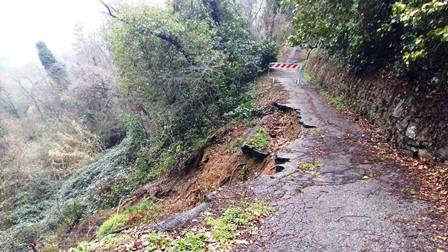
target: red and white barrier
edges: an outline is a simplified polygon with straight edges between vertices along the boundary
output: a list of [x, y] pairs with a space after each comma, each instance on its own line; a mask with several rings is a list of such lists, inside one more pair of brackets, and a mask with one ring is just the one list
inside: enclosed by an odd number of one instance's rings
[[274, 63], [270, 63], [269, 66], [270, 69], [279, 70], [288, 70], [293, 71], [300, 70], [302, 66], [300, 65], [302, 64], [292, 63], [284, 63], [272, 62]]
[[275, 75], [271, 75], [271, 69], [274, 70], [276, 70], [289, 71], [297, 73], [297, 79], [295, 80], [296, 84], [301, 84], [301, 82], [300, 73], [303, 68], [303, 66], [302, 64], [294, 63], [285, 63], [273, 62], [269, 64], [268, 75], [270, 77], [272, 77], [272, 80], [275, 85], [276, 80]]

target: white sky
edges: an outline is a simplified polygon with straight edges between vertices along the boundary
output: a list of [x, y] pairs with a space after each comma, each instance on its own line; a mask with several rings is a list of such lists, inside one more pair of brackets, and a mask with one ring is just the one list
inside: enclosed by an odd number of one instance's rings
[[[18, 66], [23, 65], [29, 62], [37, 62], [37, 53], [34, 45], [39, 40], [46, 42], [49, 48], [59, 57], [63, 54], [71, 51], [74, 38], [73, 33], [75, 25], [79, 23], [84, 25], [85, 29], [93, 29], [101, 24], [104, 14], [104, 8], [98, 0], [0, 0], [0, 66], [7, 64], [14, 66]], [[148, 2], [159, 3], [164, 0], [147, 0]], [[110, 0], [104, 2], [111, 2]]]

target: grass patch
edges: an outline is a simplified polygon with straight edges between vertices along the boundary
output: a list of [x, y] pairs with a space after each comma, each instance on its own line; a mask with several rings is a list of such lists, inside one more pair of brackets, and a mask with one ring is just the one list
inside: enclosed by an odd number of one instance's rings
[[320, 168], [321, 167], [321, 163], [316, 161], [312, 162], [301, 162], [298, 164], [298, 168], [301, 170], [306, 171], [314, 171]]
[[179, 237], [174, 237], [169, 234], [160, 232], [153, 232], [148, 235], [149, 244], [146, 251], [215, 251], [229, 248], [233, 243], [237, 236], [237, 230], [246, 228], [257, 220], [273, 212], [273, 209], [262, 203], [257, 202], [255, 203], [245, 203], [227, 208], [219, 217], [214, 217], [210, 212], [206, 218], [207, 227], [199, 231], [194, 232], [188, 231]]
[[96, 246], [101, 248], [101, 251], [113, 251], [113, 249], [120, 245], [123, 245], [130, 241], [132, 239], [129, 235], [123, 234], [111, 234], [113, 235], [108, 235], [103, 238], [98, 244], [99, 245]]
[[97, 231], [97, 237], [102, 238], [111, 233], [115, 231], [128, 225], [133, 225], [144, 224], [152, 222], [161, 216], [163, 210], [163, 206], [151, 199], [143, 199], [139, 204], [111, 217], [103, 223]]
[[338, 111], [343, 110], [344, 106], [343, 101], [343, 97], [339, 95], [332, 97], [331, 100], [331, 104], [336, 107], [336, 108]]
[[313, 128], [308, 130], [309, 135], [313, 136], [314, 137], [321, 137], [321, 138], [325, 137], [325, 133], [320, 129], [316, 128]]
[[263, 128], [259, 128], [256, 132], [254, 136], [248, 141], [245, 144], [254, 149], [259, 150], [265, 150], [268, 148], [269, 142], [269, 135], [267, 134], [267, 130]]
[[417, 191], [413, 188], [406, 188], [402, 190], [402, 192], [407, 194], [413, 197], [415, 197], [417, 195]]
[[187, 232], [182, 238], [175, 240], [173, 245], [174, 249], [174, 251], [204, 251], [207, 246], [206, 242], [207, 238], [206, 234], [200, 233]]
[[245, 204], [238, 206], [232, 206], [227, 209], [223, 212], [222, 216], [218, 218], [208, 217], [206, 221], [208, 226], [210, 226], [211, 230], [211, 234], [212, 238], [218, 242], [222, 247], [227, 247], [231, 244], [235, 237], [238, 229], [245, 226], [259, 218], [267, 215], [273, 211], [273, 209], [267, 206], [262, 203], [256, 202], [257, 203]]
[[68, 252], [90, 252], [95, 250], [95, 246], [94, 242], [88, 241], [83, 241], [75, 247], [69, 249]]
[[311, 81], [313, 78], [313, 74], [311, 70], [310, 71], [309, 67], [305, 67], [304, 70], [304, 79], [307, 81]]
[[238, 138], [234, 141], [233, 146], [235, 148], [241, 148], [243, 145], [244, 147], [245, 141], [243, 138], [240, 137]]
[[325, 91], [321, 90], [320, 94], [326, 99], [327, 99], [328, 103], [332, 106], [339, 112], [341, 112], [345, 110], [346, 108], [345, 101], [346, 103], [345, 97], [342, 95], [336, 95], [334, 96], [329, 93]]

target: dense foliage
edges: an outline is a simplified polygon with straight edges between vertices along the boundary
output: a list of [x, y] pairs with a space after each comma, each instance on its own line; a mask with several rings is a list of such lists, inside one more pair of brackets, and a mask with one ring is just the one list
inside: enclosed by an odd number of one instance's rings
[[337, 54], [348, 64], [349, 68], [356, 71], [375, 70], [383, 68], [389, 68], [400, 74], [406, 74], [415, 83], [447, 83], [448, 64], [446, 60], [448, 53], [448, 0], [433, 0], [429, 1], [415, 0], [388, 1], [346, 0], [329, 1], [323, 0], [293, 0], [284, 2], [293, 2], [297, 5], [293, 22], [297, 32], [291, 39], [292, 44], [306, 44], [313, 48], [318, 47], [326, 49], [332, 55]]
[[[159, 178], [161, 174], [184, 167], [197, 150], [204, 147], [213, 132], [227, 122], [253, 116], [248, 92], [258, 74], [264, 71], [270, 61], [274, 61], [277, 47], [274, 43], [257, 39], [251, 31], [250, 24], [233, 0], [174, 0], [168, 9], [158, 9], [143, 5], [108, 7], [110, 19], [104, 30], [99, 30], [93, 34], [84, 32], [82, 27], [76, 27], [75, 54], [58, 60], [44, 42], [37, 42], [36, 47], [42, 68], [16, 77], [17, 81], [0, 86], [0, 217], [0, 247], [6, 251], [25, 251], [39, 243], [45, 243], [56, 247], [71, 238], [69, 234], [100, 208], [117, 207], [123, 199], [149, 181]], [[119, 216], [105, 223], [99, 234], [111, 231], [111, 227], [123, 225], [138, 215], [149, 219], [149, 206]], [[10, 84], [18, 88], [7, 88]]]
[[231, 111], [247, 100], [244, 94], [249, 85], [268, 63], [275, 58], [276, 46], [268, 42], [258, 42], [248, 30], [248, 22], [241, 15], [233, 1], [176, 1], [175, 8], [167, 10], [156, 9], [146, 6], [131, 7], [122, 5], [114, 16], [110, 33], [114, 58], [128, 95], [133, 98], [135, 109], [139, 111], [140, 117], [143, 121], [152, 146], [170, 150], [169, 156], [182, 157], [200, 144], [211, 132], [224, 121], [223, 115]]
[[448, 1], [444, 0], [433, 0], [429, 1], [413, 0], [402, 0], [397, 2], [393, 6], [393, 21], [398, 22], [403, 26], [403, 32], [401, 36], [403, 44], [401, 54], [404, 63], [408, 69], [414, 72], [423, 72], [428, 71], [433, 74], [431, 81], [434, 83], [448, 83], [448, 63], [447, 59], [448, 53]]

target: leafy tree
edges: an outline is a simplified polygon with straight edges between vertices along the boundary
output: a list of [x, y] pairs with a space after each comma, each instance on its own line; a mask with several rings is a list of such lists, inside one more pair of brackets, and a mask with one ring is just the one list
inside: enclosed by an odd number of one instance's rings
[[248, 21], [242, 17], [233, 1], [178, 0], [172, 9], [162, 10], [144, 6], [122, 6], [117, 10], [108, 6], [109, 13], [112, 17], [110, 35], [113, 57], [125, 89], [138, 110], [148, 133], [152, 147], [167, 150], [178, 163], [194, 148], [198, 147], [211, 132], [225, 121], [223, 115], [247, 101], [246, 91], [259, 72], [263, 71], [269, 61], [275, 58], [276, 48], [271, 42], [258, 42], [248, 29]]
[[36, 47], [38, 51], [38, 56], [41, 63], [44, 68], [50, 77], [58, 84], [63, 88], [66, 88], [67, 85], [66, 80], [66, 72], [64, 67], [61, 63], [57, 61], [53, 54], [49, 49], [46, 44], [42, 41], [38, 41], [36, 44]]
[[431, 82], [436, 83], [448, 83], [448, 61], [446, 60], [448, 56], [448, 1], [444, 0], [433, 0], [429, 1], [413, 0], [399, 0], [393, 6], [393, 12], [394, 22], [399, 22], [403, 27], [403, 32], [401, 36], [403, 41], [401, 56], [404, 64], [409, 71], [416, 73], [415, 77], [421, 78], [421, 73], [431, 73]]
[[297, 4], [293, 23], [297, 33], [289, 39], [294, 45], [305, 44], [312, 48], [318, 47], [326, 49], [329, 54], [338, 56], [347, 64], [350, 69], [360, 72], [371, 70], [375, 71], [382, 68], [387, 68], [399, 74], [406, 74], [414, 84], [441, 83], [446, 83], [448, 68], [446, 58], [448, 54], [448, 2], [444, 0], [423, 1], [419, 0], [388, 0], [384, 1], [346, 0], [327, 1], [323, 0], [290, 0], [285, 2]]

